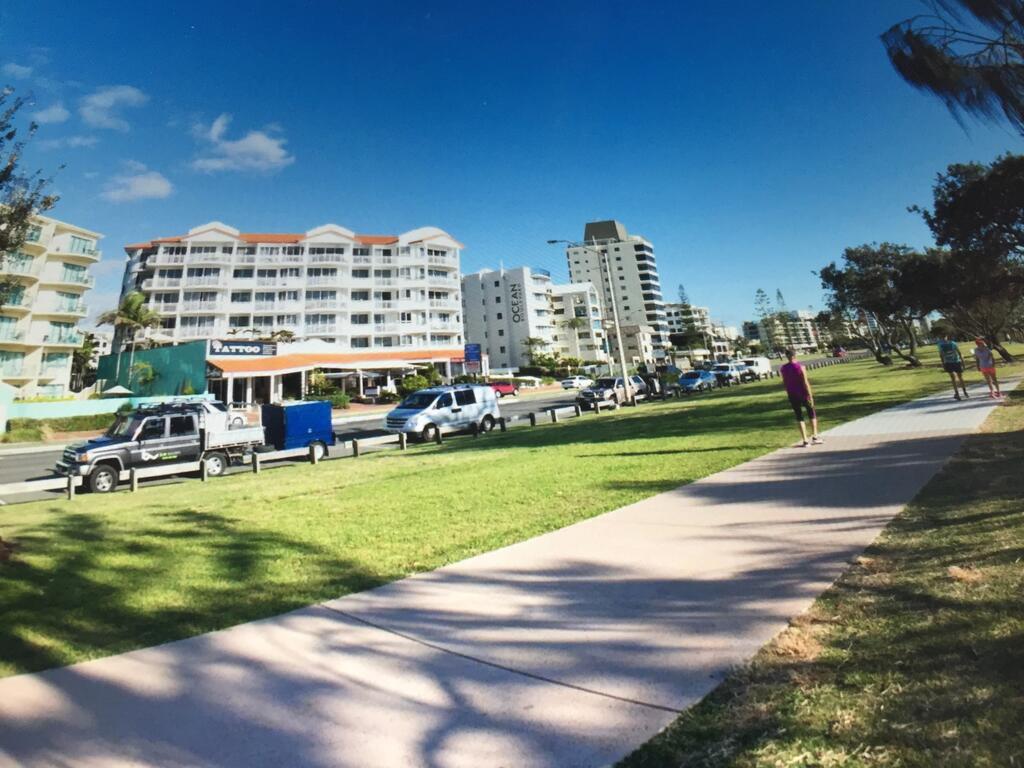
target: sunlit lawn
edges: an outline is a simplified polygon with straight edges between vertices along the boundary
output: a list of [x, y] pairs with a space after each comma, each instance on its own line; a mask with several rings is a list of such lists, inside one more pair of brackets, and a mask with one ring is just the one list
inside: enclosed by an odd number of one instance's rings
[[[220, 628], [377, 585], [555, 529], [708, 475], [795, 441], [794, 420], [777, 379], [685, 400], [647, 405], [553, 425], [395, 452], [223, 478], [204, 485], [194, 481], [109, 496], [82, 495], [71, 501], [39, 502], [0, 509], [0, 536], [19, 545], [12, 563], [0, 566], [0, 675], [62, 665]], [[949, 381], [933, 367], [919, 370], [885, 369], [868, 361], [813, 371], [824, 428], [944, 387]]]

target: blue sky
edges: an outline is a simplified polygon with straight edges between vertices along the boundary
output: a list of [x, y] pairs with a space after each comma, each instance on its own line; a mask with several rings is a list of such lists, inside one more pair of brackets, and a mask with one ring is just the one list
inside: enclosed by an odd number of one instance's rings
[[219, 219], [245, 231], [303, 231], [331, 221], [364, 233], [395, 233], [427, 225], [438, 225], [466, 244], [463, 270], [527, 264], [565, 275], [565, 256], [547, 238], [580, 238], [586, 220], [617, 218], [655, 243], [666, 300], [683, 281], [693, 302], [711, 306], [715, 316], [735, 325], [751, 315], [755, 289], [782, 290], [791, 309], [820, 305], [821, 291], [812, 271], [839, 257], [844, 246], [886, 240], [925, 245], [929, 233], [907, 205], [928, 202], [935, 173], [951, 162], [991, 159], [1003, 151], [1021, 151], [1021, 137], [1002, 127], [971, 125], [965, 133], [938, 102], [907, 87], [891, 70], [877, 37], [887, 26], [923, 8], [916, 0], [861, 0], [850, 2], [623, 3], [335, 2], [239, 3], [116, 3], [7, 0], [0, 9], [0, 80], [34, 96], [32, 110], [43, 123], [25, 162], [52, 172], [62, 200], [53, 215], [104, 233], [104, 258], [90, 303], [102, 310], [115, 303], [124, 245]]

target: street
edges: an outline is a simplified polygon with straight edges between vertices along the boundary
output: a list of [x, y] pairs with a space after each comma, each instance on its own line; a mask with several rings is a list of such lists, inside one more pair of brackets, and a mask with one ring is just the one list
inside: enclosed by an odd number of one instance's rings
[[[28, 448], [22, 452], [0, 456], [0, 484], [16, 483], [53, 477], [53, 469], [62, 452], [64, 447], [45, 448]], [[572, 406], [575, 394], [569, 391], [520, 398], [502, 397], [499, 408], [504, 416], [524, 415], [532, 411], [540, 411], [553, 407]], [[373, 418], [347, 423], [344, 417], [336, 424], [335, 432], [340, 442], [388, 434], [379, 425], [383, 423], [386, 414], [380, 413]], [[53, 498], [56, 492], [42, 492], [19, 497], [18, 501]], [[145, 483], [174, 482], [174, 478], [158, 479]], [[231, 472], [248, 471], [236, 466]]]

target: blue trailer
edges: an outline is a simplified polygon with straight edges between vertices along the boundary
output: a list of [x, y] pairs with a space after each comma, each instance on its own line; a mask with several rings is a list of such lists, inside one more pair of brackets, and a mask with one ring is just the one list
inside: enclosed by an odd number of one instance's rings
[[283, 450], [308, 447], [312, 445], [322, 449], [325, 456], [328, 446], [334, 446], [336, 441], [331, 418], [331, 404], [326, 401], [305, 401], [280, 404], [266, 404], [261, 407], [261, 416], [265, 434], [265, 443], [277, 450]]

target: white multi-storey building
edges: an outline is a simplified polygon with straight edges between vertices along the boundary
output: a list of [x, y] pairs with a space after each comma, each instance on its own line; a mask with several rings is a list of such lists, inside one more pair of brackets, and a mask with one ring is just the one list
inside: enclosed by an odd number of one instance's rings
[[592, 283], [571, 283], [564, 285], [551, 285], [550, 296], [555, 326], [555, 333], [552, 340], [555, 348], [561, 356], [580, 359], [587, 363], [606, 363], [608, 358], [608, 347], [599, 293]]
[[[628, 234], [624, 225], [617, 221], [601, 221], [585, 224], [584, 247], [571, 245], [566, 249], [570, 281], [574, 283], [589, 282], [600, 288], [602, 306], [611, 308], [612, 286], [620, 325], [650, 326], [653, 330], [653, 342], [656, 347], [666, 345], [668, 329], [653, 245], [641, 236]], [[604, 263], [604, 254], [607, 254], [607, 272]]]
[[[774, 317], [769, 321], [744, 321], [743, 326], [743, 334], [748, 340], [758, 342], [766, 352], [769, 345], [779, 349], [791, 347], [798, 351], [812, 351], [828, 345], [828, 332], [820, 327], [814, 315], [806, 310], [786, 312], [781, 316]], [[771, 328], [767, 327], [765, 322], [771, 322]]]
[[16, 286], [0, 309], [0, 380], [17, 389], [20, 396], [58, 396], [66, 394], [69, 385], [73, 351], [82, 344], [82, 335], [76, 325], [88, 313], [82, 295], [94, 285], [87, 269], [101, 258], [97, 246], [100, 234], [48, 217], [36, 216], [24, 244], [17, 253], [4, 254], [0, 277], [13, 280]]
[[465, 275], [462, 279], [463, 316], [467, 343], [479, 343], [489, 359], [491, 369], [513, 369], [529, 365], [530, 353], [551, 354], [554, 350], [554, 317], [550, 301], [551, 279], [548, 271], [519, 267]]
[[709, 336], [713, 334], [713, 324], [710, 318], [710, 308], [678, 303], [666, 303], [665, 308], [667, 329], [669, 334], [686, 333], [688, 325], [694, 327], [697, 332]]
[[129, 257], [121, 294], [138, 289], [161, 317], [161, 336], [175, 341], [224, 337], [267, 337], [287, 332], [301, 339], [321, 339], [346, 350], [461, 348], [462, 336], [459, 271], [461, 244], [439, 228], [426, 227], [397, 235], [362, 235], [331, 223], [300, 234], [243, 233], [218, 221], [191, 229], [186, 236], [157, 239], [125, 247]]

